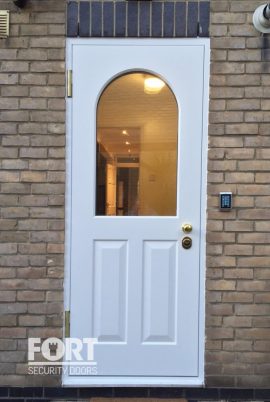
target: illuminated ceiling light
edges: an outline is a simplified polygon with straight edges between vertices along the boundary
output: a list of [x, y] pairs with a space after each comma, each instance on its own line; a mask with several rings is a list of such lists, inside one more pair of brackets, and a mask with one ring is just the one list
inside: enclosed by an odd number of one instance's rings
[[122, 133], [124, 135], [129, 135], [127, 131], [128, 130], [123, 130]]
[[165, 85], [165, 83], [160, 79], [156, 77], [148, 77], [150, 78], [145, 78], [144, 83], [144, 92], [147, 94], [156, 94], [160, 92]]
[[128, 150], [129, 154], [131, 151], [129, 148]]
[[130, 145], [130, 142], [126, 141], [125, 143], [126, 145]]

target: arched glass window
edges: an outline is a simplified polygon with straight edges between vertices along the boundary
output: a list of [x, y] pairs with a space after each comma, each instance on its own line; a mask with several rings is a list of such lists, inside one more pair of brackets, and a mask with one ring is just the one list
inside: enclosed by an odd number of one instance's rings
[[133, 72], [121, 76], [115, 79], [105, 88], [100, 97], [97, 109], [97, 128], [96, 215], [129, 216], [172, 216], [176, 214], [177, 186], [177, 153], [178, 131], [178, 107], [174, 94], [167, 84], [155, 75], [142, 72]]

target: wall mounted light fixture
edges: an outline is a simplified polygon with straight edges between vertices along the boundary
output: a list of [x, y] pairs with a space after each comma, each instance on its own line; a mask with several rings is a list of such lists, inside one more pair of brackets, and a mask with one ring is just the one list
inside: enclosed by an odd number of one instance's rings
[[262, 33], [270, 33], [270, 3], [259, 6], [256, 10], [253, 15], [253, 23], [256, 30]]

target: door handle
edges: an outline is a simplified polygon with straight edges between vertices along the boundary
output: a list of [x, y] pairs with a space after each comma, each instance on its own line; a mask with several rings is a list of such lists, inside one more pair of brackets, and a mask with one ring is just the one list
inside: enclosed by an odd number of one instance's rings
[[190, 233], [192, 230], [193, 229], [191, 224], [189, 223], [185, 223], [183, 224], [182, 225], [182, 231], [185, 233]]

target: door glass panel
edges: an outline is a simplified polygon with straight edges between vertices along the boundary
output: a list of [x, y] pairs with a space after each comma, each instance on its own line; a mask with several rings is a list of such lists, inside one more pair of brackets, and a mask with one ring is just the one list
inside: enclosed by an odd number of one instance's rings
[[177, 187], [177, 151], [178, 129], [178, 106], [174, 95], [168, 85], [156, 76], [146, 73], [137, 72], [124, 75], [112, 81], [105, 89], [100, 97], [97, 109], [97, 139], [96, 194], [96, 215], [127, 216], [176, 216]]

